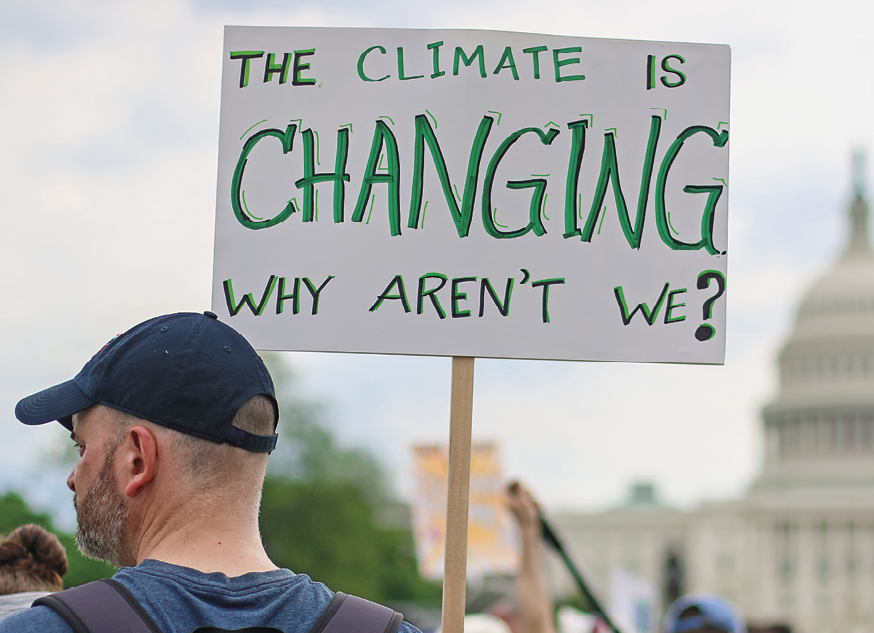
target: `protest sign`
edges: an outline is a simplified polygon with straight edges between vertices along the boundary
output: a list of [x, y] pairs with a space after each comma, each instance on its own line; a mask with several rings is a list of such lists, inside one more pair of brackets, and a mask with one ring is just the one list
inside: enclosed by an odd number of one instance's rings
[[442, 355], [453, 357], [443, 613], [443, 631], [459, 633], [463, 625], [474, 357], [699, 363], [723, 363], [725, 335], [730, 52], [727, 46], [599, 39], [485, 31], [447, 30], [227, 27], [224, 41], [212, 309], [261, 349]]
[[227, 27], [224, 47], [212, 309], [261, 349], [389, 353], [544, 359], [719, 363], [724, 361], [726, 281], [730, 52], [727, 46], [614, 40], [485, 31]]
[[[467, 574], [474, 577], [515, 573], [519, 563], [519, 536], [504, 500], [504, 483], [497, 446], [494, 442], [474, 442], [471, 447], [469, 512], [467, 550]], [[448, 451], [446, 446], [422, 445], [413, 447], [416, 490], [413, 506], [413, 523], [419, 572], [424, 578], [439, 579], [443, 577], [448, 473]]]

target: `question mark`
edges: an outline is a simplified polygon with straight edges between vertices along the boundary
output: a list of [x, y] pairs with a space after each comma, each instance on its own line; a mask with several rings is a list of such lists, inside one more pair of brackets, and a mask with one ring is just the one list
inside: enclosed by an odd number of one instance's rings
[[[708, 288], [711, 280], [716, 279], [718, 287], [718, 292], [703, 303], [703, 319], [706, 321], [712, 317], [713, 307], [714, 302], [725, 293], [725, 276], [719, 271], [708, 270], [700, 273], [697, 279], [697, 288], [703, 290]], [[715, 328], [708, 323], [704, 323], [697, 328], [695, 332], [695, 338], [700, 341], [704, 342], [712, 338], [715, 334]]]

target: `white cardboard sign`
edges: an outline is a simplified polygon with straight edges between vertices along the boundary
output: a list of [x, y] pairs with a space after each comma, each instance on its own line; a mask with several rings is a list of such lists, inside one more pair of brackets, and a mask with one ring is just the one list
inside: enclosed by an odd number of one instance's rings
[[212, 309], [261, 349], [388, 353], [516, 358], [711, 363], [724, 362], [728, 181], [730, 51], [728, 46], [613, 40], [488, 31], [229, 27], [225, 30]]

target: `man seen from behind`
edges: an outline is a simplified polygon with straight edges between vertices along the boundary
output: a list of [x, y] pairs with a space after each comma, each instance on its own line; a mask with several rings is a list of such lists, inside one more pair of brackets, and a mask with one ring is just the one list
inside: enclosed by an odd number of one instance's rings
[[[83, 554], [121, 567], [113, 578], [126, 587], [163, 633], [189, 633], [200, 628], [217, 631], [267, 627], [287, 633], [308, 633], [335, 595], [322, 584], [274, 565], [262, 546], [258, 524], [259, 505], [269, 452], [275, 447], [279, 412], [270, 375], [259, 356], [242, 336], [208, 312], [172, 314], [151, 319], [115, 338], [96, 354], [73, 379], [22, 400], [15, 409], [19, 421], [33, 425], [56, 420], [69, 429], [81, 457], [67, 482], [73, 493], [78, 518], [77, 543]], [[0, 632], [68, 633], [73, 630], [60, 615], [47, 606], [35, 606], [0, 622]], [[406, 621], [399, 626], [402, 633], [417, 632]]]

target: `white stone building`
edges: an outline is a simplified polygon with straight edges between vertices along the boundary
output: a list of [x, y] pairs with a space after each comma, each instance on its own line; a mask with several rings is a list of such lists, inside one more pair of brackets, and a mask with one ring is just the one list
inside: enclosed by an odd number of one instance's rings
[[[780, 384], [778, 396], [762, 410], [766, 450], [762, 471], [741, 499], [724, 503], [707, 503], [688, 513], [658, 504], [651, 486], [637, 486], [628, 505], [598, 514], [564, 514], [553, 520], [604, 601], [608, 601], [610, 567], [622, 566], [648, 579], [660, 596], [659, 615], [675, 591], [719, 593], [733, 603], [750, 624], [786, 623], [797, 633], [874, 632], [874, 260], [868, 238], [868, 208], [858, 183], [851, 207], [849, 239], [842, 256], [826, 275], [815, 282], [800, 304], [793, 331], [778, 357]], [[557, 570], [552, 571], [560, 592], [570, 590], [568, 577]], [[669, 587], [669, 568], [682, 569], [680, 587]]]

